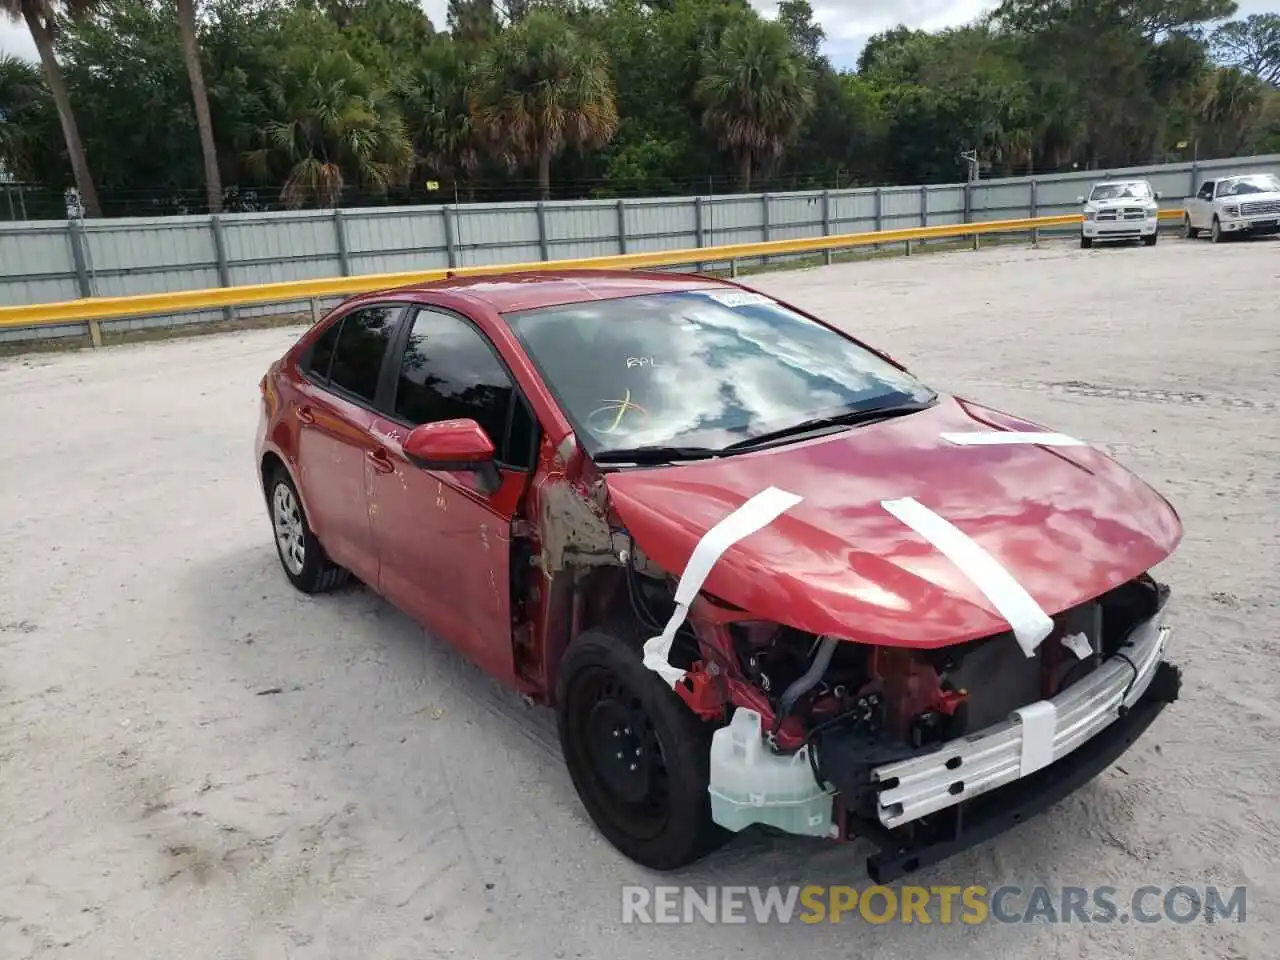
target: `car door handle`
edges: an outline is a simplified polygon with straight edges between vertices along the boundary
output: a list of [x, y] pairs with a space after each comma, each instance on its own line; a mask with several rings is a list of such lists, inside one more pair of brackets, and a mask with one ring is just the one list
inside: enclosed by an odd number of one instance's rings
[[304, 406], [298, 408], [296, 412], [297, 418], [302, 424], [313, 424], [315, 421], [315, 417], [310, 407]]
[[385, 450], [379, 449], [367, 452], [366, 456], [375, 471], [384, 474], [388, 474], [393, 472], [395, 468], [393, 464], [388, 457]]

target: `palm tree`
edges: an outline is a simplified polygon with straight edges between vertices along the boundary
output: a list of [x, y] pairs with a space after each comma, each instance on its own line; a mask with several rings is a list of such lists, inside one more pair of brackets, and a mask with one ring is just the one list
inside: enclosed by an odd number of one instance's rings
[[486, 43], [499, 31], [499, 22], [492, 0], [449, 0], [446, 15], [446, 25], [455, 40], [470, 45], [478, 45]]
[[582, 150], [602, 147], [612, 139], [618, 126], [615, 92], [604, 53], [593, 41], [577, 33], [567, 21], [550, 10], [536, 10], [514, 26], [501, 32], [483, 52], [470, 95], [471, 114], [478, 130], [485, 136], [497, 156], [511, 168], [535, 165], [540, 195], [544, 200], [550, 197], [550, 165], [570, 144]]
[[1234, 156], [1249, 137], [1251, 123], [1259, 114], [1264, 104], [1265, 86], [1256, 76], [1237, 67], [1219, 67], [1204, 78], [1195, 96], [1195, 106], [1201, 132], [1201, 146], [1220, 156]]
[[39, 71], [33, 64], [8, 55], [0, 54], [0, 174], [7, 173], [20, 180], [29, 178], [31, 171], [31, 150], [34, 133], [24, 121], [30, 121], [30, 114], [45, 94]]
[[715, 136], [719, 146], [733, 157], [738, 168], [740, 190], [749, 191], [756, 163], [773, 164], [795, 139], [813, 103], [812, 78], [809, 70], [795, 49], [785, 27], [775, 21], [752, 19], [742, 19], [725, 30], [720, 43], [704, 51], [701, 76], [695, 87], [695, 97], [703, 108], [703, 125]]
[[268, 117], [251, 134], [259, 146], [246, 154], [245, 160], [261, 180], [283, 173], [285, 180], [280, 199], [288, 209], [298, 209], [311, 198], [325, 206], [336, 206], [349, 181], [380, 192], [408, 176], [413, 154], [402, 118], [389, 94], [375, 84], [368, 71], [345, 52], [325, 51], [318, 56], [306, 49], [286, 56], [277, 79], [271, 81], [267, 91]]
[[177, 0], [177, 19], [185, 63], [191, 88], [201, 146], [209, 209], [209, 213], [220, 213], [222, 208], [222, 188], [208, 96], [203, 75], [196, 25], [196, 0]]
[[465, 46], [451, 40], [431, 44], [420, 59], [416, 70], [404, 84], [401, 92], [410, 134], [418, 163], [433, 179], [439, 177], [466, 182], [474, 177], [479, 166], [484, 143], [469, 112], [467, 92], [474, 70]]
[[[101, 209], [61, 68], [55, 56], [54, 46], [57, 34], [58, 0], [0, 0], [0, 9], [9, 19], [25, 21], [38, 51], [49, 91], [54, 101], [77, 188], [86, 214], [91, 217], [101, 217]], [[92, 8], [95, 0], [61, 0], [61, 5], [67, 15], [78, 16]]]

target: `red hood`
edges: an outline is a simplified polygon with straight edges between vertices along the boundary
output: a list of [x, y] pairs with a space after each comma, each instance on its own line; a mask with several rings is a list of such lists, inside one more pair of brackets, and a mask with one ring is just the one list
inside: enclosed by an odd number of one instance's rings
[[1104, 454], [1088, 446], [956, 445], [941, 438], [943, 432], [1041, 429], [1036, 425], [945, 395], [927, 411], [804, 442], [717, 460], [607, 474], [606, 480], [615, 509], [641, 548], [660, 566], [679, 574], [705, 532], [759, 491], [772, 485], [805, 498], [764, 528], [730, 547], [711, 570], [703, 590], [759, 617], [807, 631], [874, 643], [934, 648], [1010, 629], [977, 587], [925, 539], [883, 509], [879, 502], [911, 496], [958, 527], [1005, 567], [1050, 616], [1092, 598], [1156, 565], [1173, 551], [1183, 535], [1177, 513], [1157, 492]]

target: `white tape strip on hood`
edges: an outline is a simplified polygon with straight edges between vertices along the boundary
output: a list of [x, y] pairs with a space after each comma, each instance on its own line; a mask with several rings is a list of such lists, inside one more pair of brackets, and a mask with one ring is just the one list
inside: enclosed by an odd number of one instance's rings
[[883, 508], [923, 537], [957, 566], [961, 572], [977, 586], [1011, 627], [1020, 646], [1028, 658], [1033, 656], [1039, 645], [1053, 631], [1053, 621], [1006, 569], [979, 545], [948, 521], [914, 499], [908, 498], [880, 501]]
[[675, 609], [662, 633], [644, 644], [644, 665], [659, 674], [672, 687], [685, 675], [684, 671], [670, 665], [668, 657], [676, 633], [686, 618], [688, 609], [720, 556], [732, 545], [764, 527], [785, 511], [801, 501], [802, 497], [774, 487], [769, 487], [749, 499], [710, 529], [698, 542], [675, 590]]
[[941, 435], [944, 440], [957, 445], [999, 445], [1030, 444], [1048, 446], [1084, 446], [1085, 442], [1061, 433], [1002, 431], [946, 433]]

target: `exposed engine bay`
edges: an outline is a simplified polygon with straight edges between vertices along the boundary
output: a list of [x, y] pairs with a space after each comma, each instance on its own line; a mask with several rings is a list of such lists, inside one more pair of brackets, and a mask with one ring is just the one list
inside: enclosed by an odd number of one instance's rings
[[748, 622], [728, 626], [740, 675], [763, 694], [774, 710], [773, 741], [783, 748], [796, 737], [777, 737], [784, 725], [801, 732], [801, 743], [810, 739], [814, 730], [836, 724], [865, 726], [891, 741], [914, 748], [961, 736], [1004, 719], [1016, 707], [1063, 692], [1116, 652], [1134, 626], [1151, 618], [1165, 604], [1168, 588], [1145, 575], [1054, 617], [1055, 629], [1031, 658], [1023, 655], [1010, 631], [961, 645], [922, 652], [903, 648], [863, 646], [829, 637], [816, 637], [777, 625]]
[[[1054, 617], [1054, 630], [1028, 658], [1009, 632], [933, 650], [863, 645], [742, 618], [742, 614], [707, 605], [693, 624], [682, 628], [671, 657], [689, 672], [675, 690], [707, 721], [725, 723], [737, 707], [747, 707], [762, 715], [762, 736], [775, 757], [803, 757], [817, 785], [836, 794], [847, 814], [872, 820], [877, 786], [870, 774], [875, 767], [912, 758], [1005, 721], [1021, 707], [1059, 696], [1118, 655], [1136, 626], [1152, 620], [1168, 600], [1168, 588], [1145, 574]], [[658, 581], [628, 571], [630, 599], [647, 626], [659, 632], [672, 603]]]

